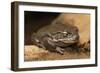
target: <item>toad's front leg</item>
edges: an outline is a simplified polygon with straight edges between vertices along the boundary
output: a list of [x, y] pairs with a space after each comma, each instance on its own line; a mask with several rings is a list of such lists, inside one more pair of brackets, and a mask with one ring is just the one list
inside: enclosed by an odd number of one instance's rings
[[56, 52], [60, 53], [62, 56], [64, 53], [64, 49], [60, 48], [61, 47], [56, 47]]

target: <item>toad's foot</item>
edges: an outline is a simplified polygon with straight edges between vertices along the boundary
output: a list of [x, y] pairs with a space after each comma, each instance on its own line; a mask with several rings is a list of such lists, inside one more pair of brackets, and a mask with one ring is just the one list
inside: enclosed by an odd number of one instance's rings
[[65, 50], [59, 47], [56, 47], [56, 51], [62, 55], [65, 53], [63, 51]]

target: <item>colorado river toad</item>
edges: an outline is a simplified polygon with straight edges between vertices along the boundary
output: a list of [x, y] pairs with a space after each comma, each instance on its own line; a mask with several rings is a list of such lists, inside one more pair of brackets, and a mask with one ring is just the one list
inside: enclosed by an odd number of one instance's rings
[[48, 50], [57, 52], [61, 54], [64, 54], [64, 48], [65, 48], [76, 43], [78, 43], [79, 39], [79, 37], [78, 28], [75, 26], [69, 26], [63, 31], [57, 31], [48, 33], [44, 33], [40, 36], [39, 36], [35, 33], [32, 34], [32, 40], [33, 44], [37, 45], [37, 46]]

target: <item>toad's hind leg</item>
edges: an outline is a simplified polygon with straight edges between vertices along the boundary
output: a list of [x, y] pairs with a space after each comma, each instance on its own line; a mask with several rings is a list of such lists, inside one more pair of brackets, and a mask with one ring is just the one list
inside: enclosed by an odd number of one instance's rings
[[46, 47], [40, 43], [37, 43], [37, 46], [40, 48], [42, 48], [46, 50]]
[[64, 53], [64, 49], [60, 48], [61, 47], [56, 47], [56, 52], [60, 53], [62, 56]]

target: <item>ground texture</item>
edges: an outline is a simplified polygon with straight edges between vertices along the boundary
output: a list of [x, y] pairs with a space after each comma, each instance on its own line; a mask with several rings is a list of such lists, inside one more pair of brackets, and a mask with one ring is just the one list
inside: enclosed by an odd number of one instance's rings
[[71, 59], [85, 59], [90, 57], [90, 52], [88, 51], [82, 51], [84, 50], [78, 51], [66, 50], [64, 53], [64, 55], [58, 54], [60, 53], [53, 52], [47, 51], [49, 50], [45, 50], [42, 48], [40, 48], [34, 45], [28, 45], [30, 46], [25, 46], [24, 57], [25, 59], [23, 60], [28, 61], [38, 61], [51, 60], [58, 60]]

